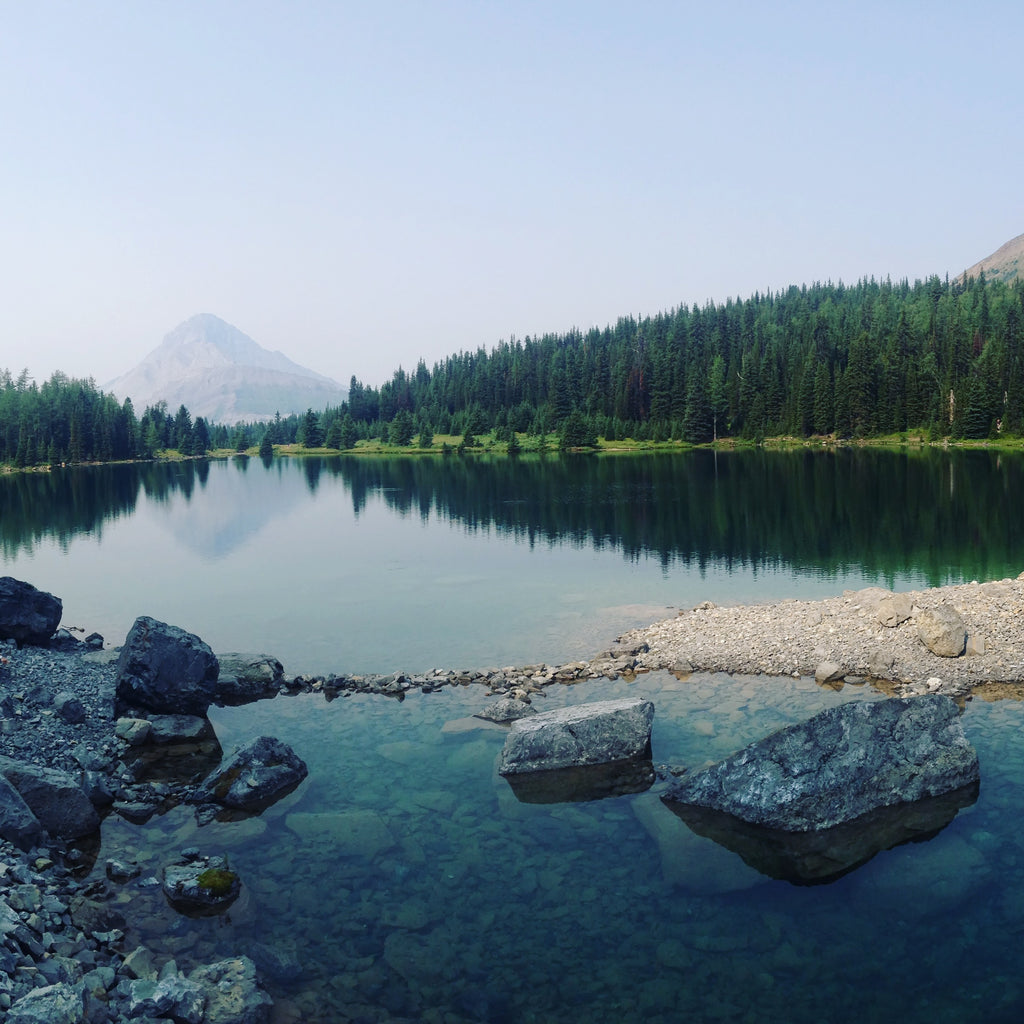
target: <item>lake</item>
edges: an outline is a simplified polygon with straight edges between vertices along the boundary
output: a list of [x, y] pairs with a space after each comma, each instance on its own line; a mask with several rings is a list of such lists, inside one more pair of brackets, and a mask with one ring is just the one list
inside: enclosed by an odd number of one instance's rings
[[1017, 507], [1024, 488], [1024, 459], [984, 452], [894, 454], [842, 449], [836, 452], [694, 452], [687, 455], [532, 458], [277, 459], [267, 469], [258, 459], [73, 469], [49, 474], [0, 477], [0, 567], [64, 599], [64, 621], [121, 644], [136, 616], [146, 614], [196, 632], [217, 651], [264, 650], [277, 656], [289, 673], [385, 672], [567, 661], [595, 654], [620, 632], [706, 600], [727, 603], [828, 596], [870, 584], [906, 588], [1016, 575], [1024, 563], [1024, 538]]
[[[963, 724], [982, 761], [981, 794], [932, 839], [886, 850], [829, 885], [797, 885], [761, 874], [735, 853], [691, 831], [651, 792], [578, 802], [524, 803], [495, 770], [505, 731], [472, 717], [491, 701], [481, 687], [407, 696], [286, 697], [211, 714], [223, 748], [264, 732], [291, 744], [311, 767], [306, 783], [258, 817], [200, 825], [182, 806], [142, 826], [107, 818], [95, 878], [109, 855], [137, 860], [146, 878], [188, 846], [227, 855], [244, 882], [242, 897], [222, 917], [191, 919], [170, 911], [159, 892], [126, 886], [136, 927], [128, 936], [184, 966], [243, 951], [258, 957], [280, 1021], [780, 1021], [1018, 1021], [1024, 1001], [1017, 953], [1024, 930], [1024, 856], [1016, 829], [1024, 777], [1021, 704], [968, 702]], [[46, 476], [0, 478], [2, 570], [62, 596], [66, 620], [120, 643], [136, 614], [150, 614], [195, 631], [217, 649], [268, 650], [292, 672], [415, 670], [563, 661], [595, 653], [623, 629], [697, 603], [823, 596], [870, 584], [905, 588], [1016, 575], [1024, 566], [1024, 460], [988, 453], [848, 451], [525, 460], [451, 459], [257, 461], [84, 469]], [[694, 769], [826, 706], [881, 696], [865, 686], [823, 690], [808, 679], [656, 674], [551, 687], [534, 701], [541, 709], [609, 697], [643, 695], [655, 702], [653, 761]]]

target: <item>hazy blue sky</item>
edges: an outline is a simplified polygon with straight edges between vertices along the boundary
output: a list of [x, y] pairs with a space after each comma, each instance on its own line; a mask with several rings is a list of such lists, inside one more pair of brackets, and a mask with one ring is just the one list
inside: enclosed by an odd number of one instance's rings
[[55, 368], [103, 383], [134, 365], [178, 323], [197, 312], [215, 312], [261, 343], [338, 380], [380, 384], [393, 370], [511, 337], [611, 323], [620, 317], [815, 281], [956, 273], [1024, 230], [1021, 170], [1024, 165], [1024, 3], [1006, 2], [598, 2], [301, 2], [0, 0], [0, 365], [45, 379]]

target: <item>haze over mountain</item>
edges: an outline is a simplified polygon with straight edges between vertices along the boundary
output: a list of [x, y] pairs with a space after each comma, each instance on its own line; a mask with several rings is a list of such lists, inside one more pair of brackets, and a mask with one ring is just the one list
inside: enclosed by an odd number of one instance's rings
[[964, 272], [964, 278], [978, 277], [983, 270], [988, 280], [1002, 280], [1009, 283], [1021, 276], [1024, 265], [1024, 233], [1007, 242], [989, 256], [973, 265]]
[[338, 404], [346, 398], [346, 390], [334, 380], [293, 362], [280, 352], [267, 350], [234, 326], [211, 314], [198, 314], [178, 326], [133, 369], [104, 386], [119, 398], [130, 397], [137, 413], [163, 399], [172, 413], [183, 403], [193, 416], [223, 423], [271, 419], [278, 412], [283, 416]]

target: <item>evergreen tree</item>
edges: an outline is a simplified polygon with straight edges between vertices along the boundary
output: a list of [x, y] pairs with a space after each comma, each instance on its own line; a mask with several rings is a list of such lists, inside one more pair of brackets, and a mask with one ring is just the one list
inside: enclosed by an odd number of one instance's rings
[[303, 418], [301, 428], [302, 438], [301, 443], [306, 449], [323, 447], [323, 434], [319, 422], [318, 417], [310, 407]]
[[597, 446], [596, 432], [585, 416], [578, 410], [573, 410], [568, 416], [563, 424], [560, 436], [559, 446], [561, 450], [584, 448], [593, 448]]
[[402, 409], [396, 414], [389, 427], [388, 437], [391, 444], [402, 446], [410, 446], [414, 432], [414, 424], [411, 413], [406, 409]]
[[348, 450], [354, 448], [358, 437], [357, 429], [354, 421], [351, 415], [346, 413], [342, 420], [341, 427], [339, 447], [343, 450]]

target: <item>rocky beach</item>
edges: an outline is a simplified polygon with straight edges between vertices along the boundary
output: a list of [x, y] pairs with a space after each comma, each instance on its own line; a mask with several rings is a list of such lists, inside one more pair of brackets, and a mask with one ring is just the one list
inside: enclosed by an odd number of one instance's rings
[[[61, 629], [43, 643], [38, 637], [0, 642], [0, 776], [53, 773], [71, 779], [83, 795], [80, 826], [61, 839], [48, 824], [11, 828], [0, 844], [0, 1010], [15, 1024], [37, 1021], [106, 1024], [132, 1019], [252, 1024], [270, 1020], [270, 1001], [259, 985], [261, 964], [242, 949], [237, 957], [184, 971], [172, 959], [158, 963], [132, 932], [130, 886], [162, 884], [113, 859], [105, 864], [106, 881], [86, 881], [97, 855], [96, 830], [101, 817], [111, 813], [138, 823], [177, 803], [195, 803], [197, 816], [211, 811], [210, 782], [203, 791], [203, 778], [222, 754], [198, 706], [147, 713], [121, 706], [118, 650], [94, 635], [86, 642]], [[888, 694], [910, 696], [936, 692], [963, 699], [995, 687], [1001, 695], [1017, 696], [1024, 681], [1024, 573], [1017, 578], [896, 594], [876, 587], [822, 600], [725, 607], [706, 604], [625, 635], [588, 661], [474, 670], [444, 669], [376, 675], [286, 676], [281, 665], [269, 655], [221, 655], [218, 683], [204, 695], [212, 702], [241, 702], [285, 693], [322, 692], [328, 700], [358, 691], [400, 698], [411, 690], [430, 692], [446, 686], [481, 685], [495, 695], [525, 701], [552, 685], [666, 669], [682, 677], [693, 672], [723, 672], [759, 676], [812, 676], [832, 689], [869, 680]], [[141, 754], [178, 745], [196, 751], [206, 744], [204, 772], [186, 771], [178, 781], [149, 781]], [[196, 850], [183, 851], [182, 863], [218, 870]], [[57, 798], [64, 814], [69, 801]]]

